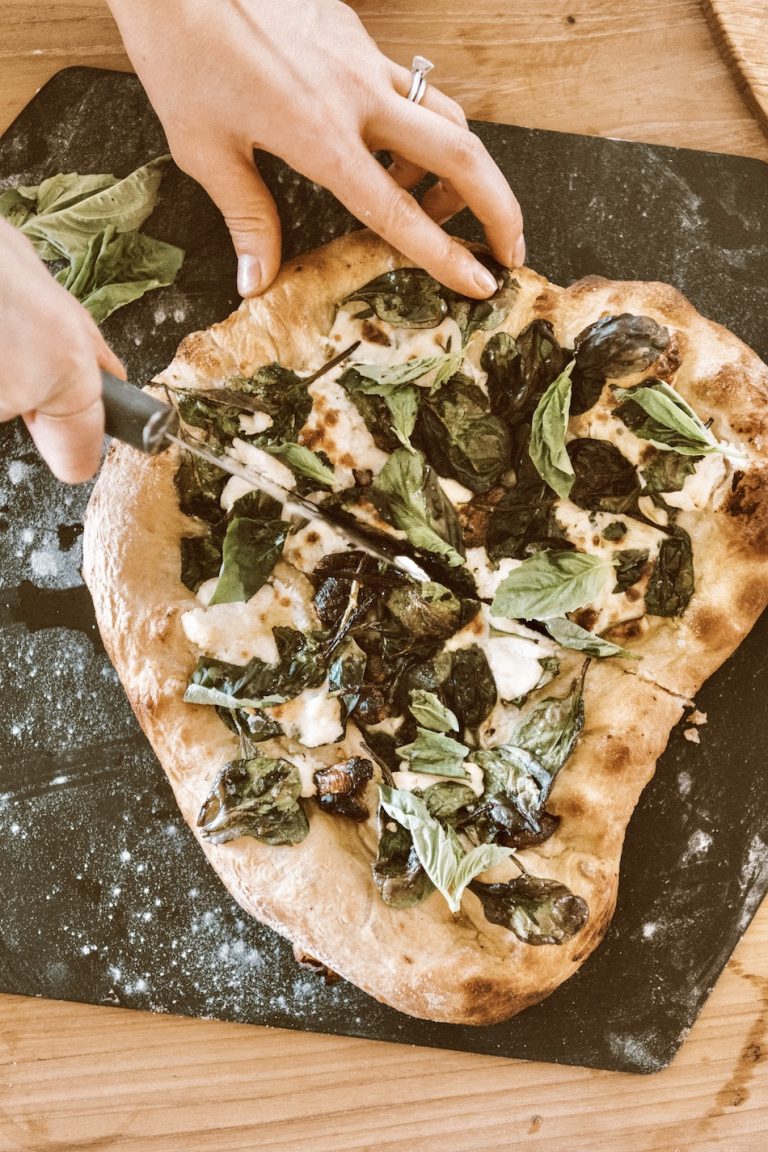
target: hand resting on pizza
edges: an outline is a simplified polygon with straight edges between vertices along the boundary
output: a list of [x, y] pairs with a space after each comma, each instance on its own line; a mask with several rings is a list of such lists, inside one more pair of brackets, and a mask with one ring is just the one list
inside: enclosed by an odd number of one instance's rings
[[[488, 271], [438, 226], [467, 203], [483, 224], [491, 251], [503, 265], [522, 264], [524, 257], [521, 210], [506, 180], [477, 137], [470, 133], [461, 107], [430, 84], [420, 105], [407, 101], [411, 73], [382, 54], [350, 7], [338, 0], [184, 0], [167, 6], [151, 0], [109, 0], [130, 58], [165, 129], [174, 161], [205, 188], [224, 214], [239, 258], [238, 285], [242, 296], [257, 295], [271, 284], [280, 266], [280, 223], [275, 205], [253, 162], [254, 146], [277, 155], [302, 174], [329, 189], [363, 223], [449, 287], [473, 297], [488, 297], [497, 287]], [[428, 170], [442, 178], [424, 198], [423, 210], [407, 192]], [[387, 173], [370, 153], [387, 149], [395, 158]]]

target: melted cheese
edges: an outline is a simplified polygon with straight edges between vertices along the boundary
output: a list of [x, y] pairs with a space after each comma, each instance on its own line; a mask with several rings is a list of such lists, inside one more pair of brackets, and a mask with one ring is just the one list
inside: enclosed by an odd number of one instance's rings
[[466, 565], [474, 578], [478, 593], [483, 598], [491, 600], [495, 595], [501, 583], [522, 561], [507, 557], [501, 558], [494, 569], [484, 547], [474, 547], [466, 549]]
[[[445, 645], [446, 652], [477, 644], [484, 652], [502, 700], [513, 700], [525, 696], [537, 686], [542, 676], [541, 660], [555, 654], [557, 647], [553, 642], [516, 623], [501, 621], [491, 615], [489, 607], [483, 604], [480, 612], [463, 628], [450, 637]], [[505, 635], [492, 635], [497, 623], [502, 624]]]
[[316, 385], [310, 385], [308, 390], [313, 400], [312, 410], [301, 432], [300, 440], [314, 451], [324, 451], [333, 462], [338, 486], [342, 488], [350, 486], [354, 483], [353, 469], [365, 469], [377, 474], [386, 463], [387, 455], [377, 447], [360, 414], [344, 388], [328, 373], [319, 379]]
[[[259, 448], [235, 437], [230, 448], [230, 454], [236, 461], [253, 470], [260, 482], [258, 486], [275, 499], [282, 503], [286, 497], [283, 489], [293, 489], [297, 481], [292, 471], [277, 458]], [[220, 504], [225, 511], [229, 511], [235, 501], [248, 492], [252, 491], [254, 486], [239, 477], [233, 476], [227, 482], [222, 492]]]
[[442, 490], [447, 497], [454, 505], [458, 505], [466, 503], [472, 499], [473, 495], [472, 491], [453, 479], [444, 477], [438, 475], [437, 480]]
[[273, 419], [266, 412], [253, 412], [255, 413], [240, 414], [239, 419], [240, 429], [246, 435], [258, 435], [270, 428], [273, 424]]
[[305, 573], [312, 573], [324, 556], [345, 551], [354, 547], [334, 526], [320, 520], [313, 520], [287, 537], [283, 551], [283, 559]]
[[417, 329], [405, 327], [395, 327], [375, 317], [367, 321], [357, 319], [357, 314], [365, 309], [363, 303], [359, 301], [338, 309], [328, 338], [336, 352], [359, 340], [360, 344], [353, 354], [353, 359], [362, 363], [391, 364], [401, 363], [409, 359], [428, 358], [443, 354], [448, 350], [458, 350], [462, 343], [460, 330], [455, 320], [449, 317], [444, 318], [439, 325], [428, 329]]
[[340, 702], [337, 697], [329, 695], [329, 686], [327, 678], [319, 687], [306, 689], [294, 698], [282, 704], [265, 709], [270, 716], [279, 722], [286, 736], [297, 740], [306, 748], [314, 748], [340, 740], [344, 733]]

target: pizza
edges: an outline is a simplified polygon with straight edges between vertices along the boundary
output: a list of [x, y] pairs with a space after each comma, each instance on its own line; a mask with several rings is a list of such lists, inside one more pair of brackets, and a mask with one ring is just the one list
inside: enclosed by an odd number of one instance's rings
[[248, 912], [289, 938], [297, 950], [400, 1011], [438, 1021], [483, 1025], [502, 1020], [546, 996], [577, 969], [603, 937], [615, 906], [620, 855], [627, 822], [669, 736], [701, 685], [747, 634], [768, 600], [768, 368], [733, 335], [702, 316], [669, 285], [588, 278], [561, 289], [528, 268], [506, 269], [481, 252], [499, 287], [490, 301], [472, 301], [444, 288], [371, 233], [360, 230], [285, 265], [273, 287], [207, 331], [190, 334], [152, 386], [178, 407], [184, 438], [233, 457], [281, 486], [354, 517], [368, 532], [404, 542], [428, 563], [429, 581], [416, 580], [349, 543], [340, 531], [176, 448], [151, 458], [113, 442], [93, 494], [86, 521], [84, 572], [107, 650], [201, 848], [230, 892]]

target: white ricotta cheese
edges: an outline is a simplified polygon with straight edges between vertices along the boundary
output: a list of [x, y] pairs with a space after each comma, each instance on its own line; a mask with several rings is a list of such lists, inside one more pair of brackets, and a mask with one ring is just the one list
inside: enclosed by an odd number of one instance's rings
[[313, 520], [297, 531], [292, 533], [287, 537], [283, 551], [283, 559], [305, 573], [312, 573], [324, 556], [345, 551], [353, 547], [334, 526], [320, 520]]
[[437, 475], [439, 485], [446, 496], [454, 505], [458, 505], [466, 503], [471, 500], [473, 495], [472, 491], [453, 479], [444, 477]]
[[525, 696], [535, 688], [541, 678], [542, 672], [541, 658], [546, 654], [536, 642], [514, 635], [490, 636], [485, 642], [483, 647], [496, 684], [499, 696], [504, 701], [515, 700]]
[[239, 415], [239, 422], [241, 431], [247, 435], [258, 435], [262, 433], [272, 426], [274, 420], [267, 413], [261, 412], [253, 412]]
[[507, 557], [500, 558], [498, 565], [495, 569], [487, 554], [485, 548], [479, 546], [466, 549], [466, 565], [474, 578], [478, 593], [481, 597], [490, 600], [494, 597], [500, 585], [513, 570], [520, 565], [522, 561]]

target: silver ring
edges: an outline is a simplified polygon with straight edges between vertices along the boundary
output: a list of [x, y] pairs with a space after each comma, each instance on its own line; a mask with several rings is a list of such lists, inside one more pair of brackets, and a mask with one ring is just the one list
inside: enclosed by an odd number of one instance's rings
[[412, 82], [406, 99], [416, 104], [420, 103], [426, 91], [427, 87], [426, 74], [434, 67], [433, 63], [426, 58], [420, 55], [414, 55], [411, 67]]

